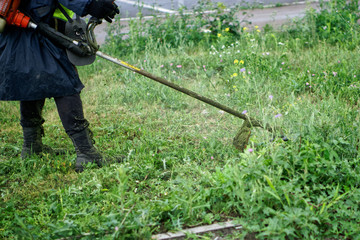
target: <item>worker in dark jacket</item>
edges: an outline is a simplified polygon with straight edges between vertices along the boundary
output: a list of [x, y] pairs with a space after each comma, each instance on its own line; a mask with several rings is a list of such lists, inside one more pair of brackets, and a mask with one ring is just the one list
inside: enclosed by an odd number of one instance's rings
[[[46, 98], [54, 98], [63, 127], [75, 146], [77, 157], [75, 170], [80, 172], [87, 163], [95, 163], [101, 167], [103, 163], [103, 158], [93, 145], [88, 127], [89, 123], [84, 117], [80, 93], [84, 87], [79, 78], [76, 68], [69, 60], [66, 54], [66, 50], [56, 45], [35, 30], [19, 28], [12, 26], [7, 26], [5, 31], [0, 34], [0, 100], [11, 101], [20, 101], [21, 123], [23, 130], [24, 143], [21, 155], [23, 159], [32, 154], [39, 154], [45, 150], [42, 141], [44, 120], [42, 116], [42, 111]], [[54, 18], [54, 14], [59, 4], [81, 16], [89, 15], [110, 21], [119, 11], [113, 0], [44, 0], [40, 1], [30, 0], [23, 0], [19, 6], [19, 10], [30, 16], [35, 23], [46, 23], [61, 31], [61, 20]]]

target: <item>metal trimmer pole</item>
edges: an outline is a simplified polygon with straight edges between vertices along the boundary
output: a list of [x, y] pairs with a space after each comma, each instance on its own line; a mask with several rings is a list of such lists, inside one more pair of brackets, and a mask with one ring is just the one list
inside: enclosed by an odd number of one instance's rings
[[142, 75], [155, 81], [174, 89], [208, 104], [213, 106], [226, 112], [242, 119], [249, 123], [251, 127], [260, 127], [266, 129], [272, 133], [275, 130], [269, 126], [264, 127], [262, 123], [255, 119], [237, 111], [206, 97], [200, 95], [195, 92], [168, 81], [166, 79], [156, 76], [155, 76], [150, 73], [140, 69], [125, 62], [121, 60], [117, 59], [99, 51], [97, 51], [96, 54], [98, 56], [114, 63], [132, 71]]

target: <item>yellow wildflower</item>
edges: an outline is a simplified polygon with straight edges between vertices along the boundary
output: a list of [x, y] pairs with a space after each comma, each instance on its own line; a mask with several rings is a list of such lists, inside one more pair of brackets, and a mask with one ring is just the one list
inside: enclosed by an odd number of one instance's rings
[[244, 64], [244, 61], [242, 60], [240, 60], [240, 64]]
[[256, 25], [255, 28], [256, 29], [258, 29], [260, 27]]
[[243, 27], [243, 31], [247, 31], [248, 28], [247, 27]]
[[225, 28], [225, 32], [229, 32], [230, 28]]
[[261, 32], [258, 28], [257, 31], [257, 32]]
[[220, 38], [222, 35], [219, 33], [216, 35]]
[[236, 77], [239, 75], [236, 73], [235, 73], [231, 76]]
[[234, 62], [234, 64], [238, 64], [239, 62], [239, 60], [235, 59]]

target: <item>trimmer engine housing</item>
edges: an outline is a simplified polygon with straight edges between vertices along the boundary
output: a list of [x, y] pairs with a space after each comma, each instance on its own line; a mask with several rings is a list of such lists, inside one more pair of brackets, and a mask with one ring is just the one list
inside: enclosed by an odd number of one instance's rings
[[29, 24], [30, 20], [30, 18], [26, 16], [18, 10], [19, 4], [20, 4], [20, 0], [0, 0], [0, 33], [4, 31], [6, 25], [14, 25], [20, 27], [27, 28]]

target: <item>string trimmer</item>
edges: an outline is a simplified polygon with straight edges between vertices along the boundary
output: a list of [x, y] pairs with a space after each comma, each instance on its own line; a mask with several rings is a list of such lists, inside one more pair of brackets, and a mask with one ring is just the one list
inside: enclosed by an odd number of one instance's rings
[[92, 17], [87, 24], [81, 19], [71, 20], [67, 23], [65, 30], [66, 35], [59, 32], [44, 23], [35, 23], [28, 17], [17, 10], [20, 0], [0, 0], [0, 15], [3, 19], [0, 18], [0, 33], [4, 30], [6, 24], [35, 29], [58, 45], [66, 48], [70, 60], [75, 65], [84, 65], [92, 63], [95, 59], [95, 55], [148, 78], [174, 89], [187, 95], [210, 105], [239, 118], [243, 119], [244, 121], [239, 131], [232, 142], [234, 146], [241, 151], [245, 149], [251, 134], [251, 127], [259, 127], [267, 130], [272, 133], [274, 138], [277, 134], [285, 141], [287, 141], [280, 128], [274, 128], [267, 124], [266, 125], [254, 118], [230, 108], [211, 99], [169, 81], [163, 78], [154, 75], [144, 70], [138, 68], [126, 62], [113, 57], [99, 51], [99, 46], [96, 41], [94, 30], [97, 25], [102, 21]]

